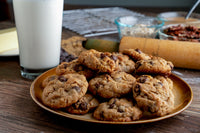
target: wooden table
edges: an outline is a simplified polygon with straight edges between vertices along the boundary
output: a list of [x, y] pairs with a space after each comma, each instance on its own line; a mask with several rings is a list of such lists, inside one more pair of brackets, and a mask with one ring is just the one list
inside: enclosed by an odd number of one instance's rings
[[[30, 94], [30, 86], [32, 81], [24, 79], [20, 75], [20, 69], [18, 57], [1, 57], [0, 60], [0, 133], [20, 133], [24, 132], [31, 133], [48, 133], [77, 132], [75, 133], [84, 132], [115, 132], [119, 133], [124, 132], [151, 133], [158, 133], [156, 132], [169, 133], [173, 132], [180, 133], [199, 133], [200, 131], [200, 71], [194, 70], [179, 69], [175, 68], [173, 72], [179, 76], [189, 84], [193, 90], [194, 96], [192, 104], [186, 110], [179, 114], [171, 118], [152, 123], [133, 125], [108, 125], [91, 123], [65, 118], [51, 113], [41, 108], [31, 99]], [[8, 21], [0, 22], [0, 29], [16, 26], [14, 24]], [[76, 34], [63, 28], [63, 39], [68, 38]], [[118, 38], [117, 33], [113, 35], [101, 36], [96, 38], [110, 39], [115, 40]]]

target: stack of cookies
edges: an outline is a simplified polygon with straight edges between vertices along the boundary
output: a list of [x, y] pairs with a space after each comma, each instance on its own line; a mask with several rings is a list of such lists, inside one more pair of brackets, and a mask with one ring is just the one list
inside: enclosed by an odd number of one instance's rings
[[80, 115], [88, 113], [92, 113], [92, 116], [96, 119], [106, 121], [116, 121], [123, 122], [139, 120], [147, 113], [153, 116], [162, 116], [168, 114], [173, 110], [174, 104], [174, 96], [172, 92], [173, 86], [173, 82], [168, 76], [170, 75], [174, 65], [169, 61], [164, 60], [163, 58], [151, 56], [144, 53], [138, 49], [127, 49], [120, 53], [100, 52], [92, 49], [90, 50], [85, 50], [79, 54], [78, 58], [70, 62], [62, 62], [56, 69], [56, 74], [48, 77], [42, 82], [43, 91], [42, 96], [42, 100], [45, 105], [53, 109], [62, 109], [69, 113]]

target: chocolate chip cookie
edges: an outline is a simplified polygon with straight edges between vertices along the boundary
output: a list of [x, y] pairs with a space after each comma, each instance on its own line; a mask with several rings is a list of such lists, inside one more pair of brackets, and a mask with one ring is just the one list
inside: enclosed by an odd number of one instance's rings
[[93, 95], [89, 94], [85, 94], [84, 96], [75, 103], [70, 106], [66, 108], [67, 112], [71, 113], [72, 114], [78, 114], [82, 115], [88, 113], [90, 111], [91, 111], [96, 108], [99, 104], [99, 102]]
[[117, 57], [118, 69], [117, 71], [121, 71], [129, 73], [133, 73], [135, 70], [135, 62], [129, 58], [129, 56], [121, 54], [122, 53], [113, 53], [113, 55]]
[[143, 74], [155, 74], [166, 75], [170, 75], [172, 70], [174, 66], [173, 66], [172, 62], [168, 61], [167, 61], [164, 59], [160, 57], [153, 57], [152, 59], [146, 60], [141, 60], [136, 62], [136, 73]]
[[69, 54], [75, 56], [73, 57], [77, 57], [81, 54], [80, 53], [86, 50], [83, 46], [82, 43], [84, 41], [86, 41], [86, 38], [79, 36], [73, 36], [73, 37], [63, 40], [62, 39], [61, 45], [62, 49], [63, 49]]
[[64, 108], [73, 104], [74, 103], [76, 103], [81, 97], [85, 95], [86, 92], [88, 87], [88, 83], [85, 77], [85, 76], [78, 74], [67, 74], [65, 75], [57, 76], [47, 84], [42, 93], [42, 100], [45, 105], [50, 107], [58, 109], [59, 108]]
[[137, 120], [141, 118], [142, 114], [142, 112], [138, 107], [134, 106], [133, 105], [132, 101], [128, 101], [127, 99], [123, 98], [122, 99], [112, 98], [109, 102], [105, 102], [100, 104], [94, 112], [93, 115], [93, 117], [99, 120], [108, 121], [123, 122], [127, 122]]
[[125, 51], [124, 49], [122, 53], [127, 55], [131, 57], [134, 61], [144, 60], [148, 60], [152, 58], [152, 56], [142, 52], [140, 49], [125, 49]]
[[143, 75], [138, 78], [137, 77], [137, 81], [133, 88], [133, 96], [135, 99], [137, 103], [138, 107], [139, 107], [145, 111], [146, 111], [156, 116], [162, 116], [168, 114], [173, 110], [174, 106], [174, 96], [172, 92], [173, 87], [173, 83], [171, 80], [171, 79], [160, 76], [153, 77], [149, 75]]
[[118, 57], [108, 52], [99, 52], [93, 49], [90, 50], [82, 52], [78, 58], [78, 61], [89, 68], [90, 68], [99, 72], [109, 72], [109, 73], [114, 71], [118, 69], [117, 62], [116, 64], [117, 58]]
[[59, 65], [56, 67], [56, 73], [57, 75], [61, 75], [71, 73], [78, 73], [83, 75], [86, 76], [87, 80], [88, 79], [92, 78], [95, 74], [94, 70], [92, 70], [83, 65], [79, 63], [77, 59], [76, 60], [69, 62], [63, 62]]
[[106, 98], [120, 97], [127, 94], [131, 92], [133, 84], [135, 83], [136, 79], [131, 75], [124, 72], [114, 72], [110, 74], [105, 74], [97, 76], [89, 81], [89, 88], [88, 88], [93, 94], [101, 97]]

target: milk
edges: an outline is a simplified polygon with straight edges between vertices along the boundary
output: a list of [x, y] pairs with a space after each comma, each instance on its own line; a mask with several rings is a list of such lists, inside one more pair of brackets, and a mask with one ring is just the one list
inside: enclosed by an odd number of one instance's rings
[[20, 62], [20, 66], [28, 70], [35, 70], [46, 69], [54, 67], [59, 64], [61, 36], [62, 26], [63, 0], [13, 0], [14, 12], [17, 30], [19, 44]]

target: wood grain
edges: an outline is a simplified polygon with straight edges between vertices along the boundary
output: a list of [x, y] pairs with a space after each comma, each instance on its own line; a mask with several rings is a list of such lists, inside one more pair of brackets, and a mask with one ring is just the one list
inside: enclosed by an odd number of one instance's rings
[[[114, 125], [98, 124], [83, 122], [62, 117], [51, 113], [41, 108], [31, 99], [29, 91], [32, 81], [24, 79], [20, 75], [20, 70], [18, 57], [13, 57], [9, 58], [1, 57], [0, 60], [0, 132], [3, 133], [61, 133], [68, 132], [66, 133], [93, 132], [97, 133], [108, 132], [114, 132], [118, 133], [125, 132], [148, 133], [156, 133], [160, 132], [165, 133], [200, 133], [200, 87], [199, 89], [200, 81], [200, 71], [195, 70], [183, 69], [174, 69], [173, 73], [177, 75], [187, 82], [191, 87], [193, 91], [194, 95], [193, 101], [191, 105], [186, 110], [179, 114], [171, 118], [164, 120], [156, 122], [144, 124], [132, 125]], [[63, 34], [62, 38], [68, 38], [76, 34], [63, 28]], [[0, 29], [4, 28], [13, 27], [15, 24], [8, 22], [0, 22]], [[117, 34], [113, 35], [96, 37], [97, 38], [105, 39], [116, 40], [118, 36]]]

